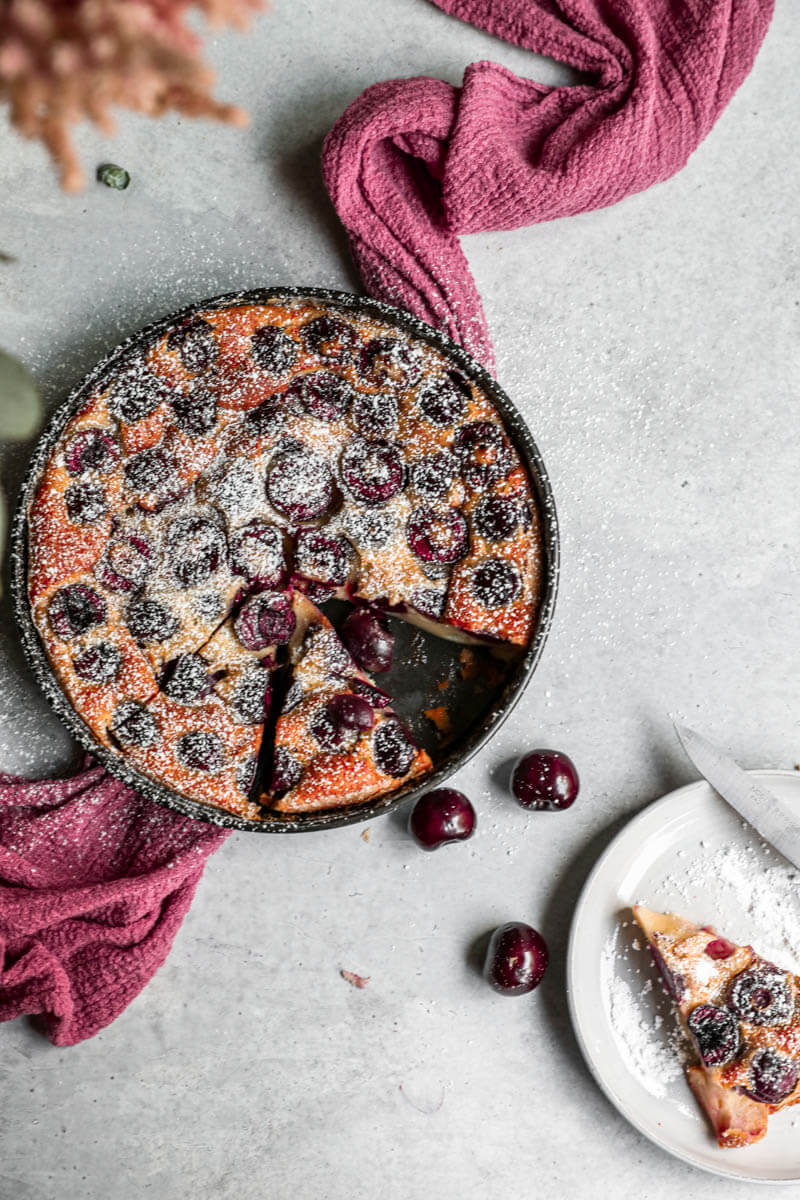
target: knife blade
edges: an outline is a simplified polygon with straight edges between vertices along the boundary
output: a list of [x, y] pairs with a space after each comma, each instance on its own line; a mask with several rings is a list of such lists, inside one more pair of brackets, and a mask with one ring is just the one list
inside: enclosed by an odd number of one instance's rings
[[757, 782], [734, 761], [697, 732], [673, 722], [676, 734], [688, 758], [717, 793], [759, 833], [761, 837], [782, 853], [795, 866], [800, 868], [800, 811], [796, 812], [784, 805], [774, 794]]

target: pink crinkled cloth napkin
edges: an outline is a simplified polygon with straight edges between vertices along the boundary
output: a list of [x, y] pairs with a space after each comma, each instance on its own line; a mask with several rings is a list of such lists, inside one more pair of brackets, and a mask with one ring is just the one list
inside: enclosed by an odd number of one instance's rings
[[749, 72], [772, 15], [773, 0], [431, 0], [442, 10], [532, 52], [550, 57], [592, 78], [576, 86], [542, 86], [487, 60], [468, 65], [461, 89], [430, 77], [388, 81], [368, 88], [345, 112], [326, 139], [322, 168], [328, 192], [349, 235], [354, 260], [369, 294], [411, 311], [444, 331], [493, 371], [493, 351], [479, 296], [458, 241], [458, 234], [510, 229], [607, 206], [672, 176], [685, 164]]
[[87, 758], [78, 773], [68, 778], [35, 783], [0, 774], [0, 1022], [25, 1014], [40, 1014], [50, 1040], [60, 1046], [85, 1040], [110, 1023], [139, 993], [165, 959], [190, 904], [208, 856], [230, 835], [225, 830], [175, 814], [141, 797]]
[[[475, 285], [457, 239], [462, 233], [508, 229], [605, 206], [669, 177], [685, 163], [749, 71], [771, 17], [772, 0], [432, 0], [443, 10], [529, 50], [557, 59], [591, 78], [578, 86], [546, 88], [487, 61], [468, 66], [461, 89], [424, 77], [376, 84], [354, 102], [331, 131], [322, 156], [325, 182], [350, 238], [354, 258], [369, 294], [416, 312], [492, 367], [491, 343]], [[163, 962], [191, 900], [206, 860], [228, 834], [201, 822], [182, 818], [145, 800], [88, 762], [71, 778], [33, 783], [0, 775], [0, 1020], [40, 1013], [52, 1042], [66, 1046], [98, 1032], [121, 1012]]]

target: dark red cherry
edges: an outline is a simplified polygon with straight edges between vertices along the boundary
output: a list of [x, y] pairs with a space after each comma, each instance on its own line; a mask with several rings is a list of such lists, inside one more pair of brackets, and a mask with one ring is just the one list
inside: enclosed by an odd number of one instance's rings
[[348, 542], [344, 539], [313, 530], [303, 530], [297, 536], [295, 544], [295, 571], [307, 578], [334, 588], [343, 585], [348, 578], [352, 550]]
[[101, 429], [87, 429], [77, 434], [68, 444], [65, 451], [65, 466], [70, 475], [80, 475], [90, 470], [106, 474], [119, 462], [120, 452], [116, 441], [111, 434]]
[[424, 456], [414, 463], [410, 470], [409, 485], [424, 500], [433, 502], [446, 498], [456, 475], [456, 462], [454, 456], [445, 450]]
[[293, 339], [278, 326], [265, 325], [255, 331], [251, 338], [251, 355], [260, 368], [272, 375], [282, 375], [293, 366], [297, 358], [298, 348]]
[[164, 642], [173, 636], [178, 630], [180, 623], [177, 617], [173, 614], [160, 602], [150, 599], [139, 599], [129, 604], [126, 615], [127, 623], [132, 636], [139, 645]]
[[341, 693], [331, 698], [327, 704], [327, 710], [335, 724], [349, 730], [364, 731], [372, 728], [375, 720], [373, 707], [365, 697], [351, 693]]
[[90, 587], [84, 584], [72, 584], [60, 589], [51, 600], [48, 611], [49, 622], [56, 637], [63, 640], [69, 640], [87, 633], [93, 627], [105, 623], [107, 616], [107, 608], [104, 599]]
[[264, 592], [250, 598], [245, 604], [235, 621], [234, 628], [237, 636], [244, 647], [250, 650], [260, 650], [272, 645], [282, 645], [288, 643], [295, 629], [296, 619], [289, 597], [280, 592]]
[[390, 669], [393, 659], [395, 640], [384, 617], [371, 608], [357, 608], [348, 615], [341, 628], [342, 640], [359, 667], [370, 673], [382, 673]]
[[423, 561], [447, 565], [456, 563], [465, 557], [469, 549], [469, 535], [467, 523], [460, 511], [454, 508], [437, 511], [429, 508], [418, 508], [412, 513], [407, 525], [408, 543], [415, 555]]
[[399, 422], [399, 404], [396, 396], [389, 392], [370, 394], [358, 394], [354, 400], [352, 409], [353, 421], [359, 433], [369, 439], [386, 439], [396, 432]]
[[756, 1026], [775, 1027], [787, 1024], [794, 1013], [794, 999], [788, 976], [770, 963], [763, 961], [737, 974], [731, 981], [728, 992], [728, 1002], [734, 1013], [742, 1020]]
[[379, 771], [385, 775], [395, 778], [401, 778], [408, 773], [416, 756], [416, 746], [410, 734], [398, 720], [390, 718], [379, 724], [373, 735], [373, 745], [375, 762]]
[[450, 371], [445, 375], [433, 378], [424, 385], [420, 391], [418, 402], [421, 411], [428, 420], [440, 426], [451, 426], [459, 421], [466, 415], [467, 403], [471, 396], [471, 390], [466, 380], [457, 371]]
[[714, 960], [723, 960], [728, 958], [734, 954], [736, 950], [736, 946], [725, 938], [716, 937], [706, 945], [704, 953]]
[[422, 588], [414, 590], [408, 604], [422, 615], [434, 620], [439, 619], [444, 611], [447, 596], [446, 591], [429, 588]]
[[257, 665], [247, 670], [238, 682], [231, 699], [231, 705], [235, 718], [243, 724], [250, 725], [263, 723], [269, 716], [271, 695], [270, 671], [263, 666]]
[[522, 582], [517, 568], [511, 563], [503, 559], [494, 558], [483, 561], [472, 573], [471, 580], [473, 593], [484, 607], [491, 609], [505, 606], [517, 599], [522, 590]]
[[534, 990], [540, 983], [548, 966], [549, 956], [545, 941], [535, 929], [523, 922], [511, 922], [498, 927], [491, 936], [484, 965], [484, 977], [493, 989], [503, 995], [522, 995]]
[[217, 396], [214, 390], [202, 380], [197, 380], [187, 393], [176, 394], [171, 401], [171, 405], [177, 427], [191, 436], [199, 436], [207, 434], [217, 425]]
[[738, 1052], [740, 1042], [738, 1024], [734, 1016], [727, 1008], [703, 1003], [692, 1010], [687, 1019], [687, 1025], [693, 1037], [704, 1066], [720, 1066], [732, 1060]]
[[283, 535], [277, 527], [260, 521], [253, 521], [238, 531], [230, 540], [230, 558], [232, 570], [250, 582], [265, 588], [277, 588], [281, 586], [285, 573]]
[[365, 699], [373, 710], [381, 710], [391, 705], [391, 696], [382, 690], [359, 679], [351, 678], [347, 682], [353, 693]]
[[300, 781], [303, 774], [303, 768], [300, 762], [284, 747], [278, 746], [275, 751], [270, 780], [270, 791], [276, 799], [283, 796]]
[[93, 483], [74, 483], [66, 488], [64, 495], [64, 502], [67, 515], [70, 521], [76, 524], [90, 524], [94, 523], [104, 516], [107, 510], [105, 491], [101, 485]]
[[520, 501], [512, 497], [489, 495], [480, 500], [473, 514], [473, 522], [475, 530], [482, 538], [491, 543], [499, 542], [508, 538], [519, 529], [523, 521], [524, 512]]
[[181, 494], [183, 486], [170, 461], [162, 449], [156, 447], [141, 452], [128, 460], [124, 468], [126, 482], [136, 495], [153, 497], [156, 503], [161, 507]]
[[212, 773], [219, 771], [224, 764], [225, 754], [221, 739], [215, 733], [199, 730], [193, 730], [181, 736], [176, 743], [176, 754], [180, 762], [187, 768]]
[[167, 530], [167, 553], [173, 576], [182, 588], [196, 587], [209, 578], [217, 571], [227, 555], [227, 544], [223, 530], [216, 522], [200, 515], [185, 515], [173, 521]]
[[309, 730], [323, 751], [336, 752], [344, 750], [353, 744], [361, 732], [372, 728], [375, 719], [373, 710], [366, 700], [353, 694], [340, 694], [332, 698], [314, 714], [309, 725]]
[[256, 407], [248, 411], [245, 417], [246, 422], [260, 435], [275, 436], [282, 430], [286, 419], [287, 405], [283, 393], [276, 393], [269, 396]]
[[290, 403], [295, 403], [311, 415], [324, 422], [330, 422], [341, 420], [347, 412], [354, 394], [352, 387], [341, 376], [328, 372], [319, 371], [296, 376], [287, 390], [286, 397]]
[[472, 836], [476, 825], [476, 814], [471, 802], [462, 792], [451, 788], [442, 788], [430, 791], [419, 799], [411, 812], [409, 822], [409, 832], [423, 849], [432, 851], [447, 843], [465, 840]]
[[513, 793], [520, 805], [528, 809], [558, 811], [568, 808], [574, 803], [579, 791], [579, 777], [573, 762], [565, 753], [547, 749], [537, 749], [522, 756], [514, 767], [511, 785]]
[[385, 442], [354, 439], [344, 451], [341, 461], [341, 473], [342, 479], [349, 492], [357, 499], [367, 504], [383, 503], [401, 491], [404, 483], [405, 471], [402, 456], [397, 448]]
[[116, 740], [124, 746], [132, 746], [145, 749], [154, 746], [159, 738], [159, 728], [155, 718], [144, 706], [134, 701], [125, 701], [116, 708], [110, 729]]
[[79, 678], [92, 683], [107, 683], [115, 678], [122, 664], [122, 656], [119, 650], [108, 642], [99, 642], [89, 647], [73, 660], [73, 667]]
[[169, 333], [167, 340], [168, 349], [176, 351], [186, 369], [194, 373], [205, 371], [217, 361], [219, 351], [212, 326], [201, 317], [194, 317]]
[[157, 378], [145, 365], [142, 359], [137, 358], [119, 374], [112, 384], [107, 403], [111, 413], [125, 423], [133, 424], [152, 414], [161, 403], [169, 399], [171, 390], [165, 382]]
[[512, 458], [505, 439], [499, 427], [488, 421], [477, 421], [463, 426], [455, 438], [454, 447], [464, 479], [472, 488], [482, 488], [490, 485], [506, 474], [511, 466]]
[[94, 570], [100, 583], [110, 591], [119, 592], [129, 592], [135, 590], [144, 580], [150, 568], [152, 553], [149, 543], [139, 534], [117, 533], [109, 544], [104, 557]]
[[213, 681], [209, 673], [207, 661], [198, 653], [190, 653], [179, 656], [172, 664], [162, 685], [163, 692], [176, 703], [183, 705], [191, 705], [205, 698], [212, 689]]
[[342, 319], [324, 315], [312, 319], [299, 329], [300, 336], [307, 348], [326, 361], [337, 362], [345, 360], [358, 343], [358, 336], [354, 327]]
[[407, 342], [398, 338], [386, 336], [373, 339], [362, 350], [360, 371], [364, 378], [375, 384], [395, 385], [401, 387], [410, 387], [418, 382], [422, 374], [423, 364], [421, 354]]
[[293, 522], [301, 523], [313, 520], [327, 512], [333, 502], [335, 491], [333, 476], [327, 463], [320, 456], [302, 449], [291, 449], [277, 456], [270, 470], [267, 485], [268, 499], [275, 509]]
[[800, 1065], [794, 1060], [772, 1048], [763, 1048], [758, 1050], [751, 1060], [749, 1086], [743, 1089], [747, 1095], [760, 1102], [772, 1105], [780, 1103], [794, 1091], [800, 1078]]

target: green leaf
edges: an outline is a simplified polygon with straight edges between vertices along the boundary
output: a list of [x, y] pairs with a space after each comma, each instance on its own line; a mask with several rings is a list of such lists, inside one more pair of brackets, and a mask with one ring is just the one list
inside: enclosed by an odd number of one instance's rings
[[41, 417], [41, 402], [36, 385], [30, 372], [20, 361], [0, 349], [0, 439], [26, 440], [38, 429]]

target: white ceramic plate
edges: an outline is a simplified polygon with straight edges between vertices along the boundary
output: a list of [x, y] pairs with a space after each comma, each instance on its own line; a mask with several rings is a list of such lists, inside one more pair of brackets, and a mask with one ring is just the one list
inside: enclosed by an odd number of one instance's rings
[[[754, 947], [787, 970], [800, 966], [800, 893], [792, 884], [793, 868], [737, 816], [703, 780], [675, 791], [648, 807], [625, 827], [600, 857], [584, 888], [573, 919], [568, 955], [568, 998], [577, 1038], [593, 1075], [615, 1106], [637, 1129], [668, 1152], [697, 1167], [735, 1179], [760, 1182], [800, 1182], [800, 1105], [772, 1116], [766, 1139], [752, 1147], [721, 1150], [689, 1089], [675, 1049], [682, 1046], [672, 1009], [657, 981], [643, 939], [631, 922], [630, 906], [638, 900], [657, 910], [675, 911]], [[800, 820], [800, 773], [763, 770], [751, 773], [785, 802], [797, 805]]]

